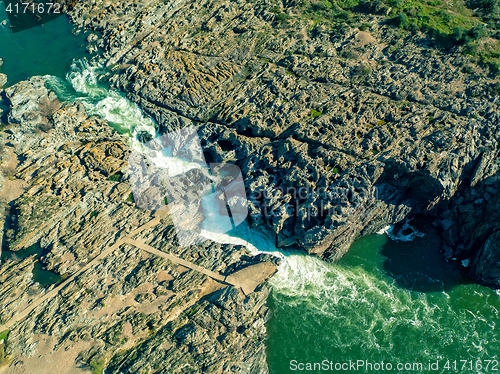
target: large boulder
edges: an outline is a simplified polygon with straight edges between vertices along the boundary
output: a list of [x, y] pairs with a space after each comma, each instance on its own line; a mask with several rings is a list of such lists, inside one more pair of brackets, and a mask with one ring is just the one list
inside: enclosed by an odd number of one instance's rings
[[[2, 73], [0, 73], [0, 88], [4, 87], [7, 83], [7, 75]], [[1, 67], [1, 63], [0, 65]]]
[[46, 121], [43, 114], [39, 109], [41, 103], [47, 100], [53, 101], [57, 99], [53, 92], [49, 92], [45, 86], [45, 79], [41, 77], [32, 77], [30, 80], [21, 82], [15, 85], [10, 87], [5, 90], [7, 99], [10, 101], [12, 109], [10, 111], [8, 117], [8, 122], [15, 124], [23, 124], [23, 126], [36, 126]]
[[481, 249], [477, 252], [473, 262], [471, 270], [473, 276], [484, 284], [494, 288], [500, 288], [500, 231], [496, 231], [488, 237]]
[[[481, 218], [476, 220], [464, 216], [464, 220], [470, 221], [470, 226], [474, 225], [475, 229], [472, 234], [469, 246], [475, 249], [471, 258], [470, 276], [484, 284], [494, 288], [500, 288], [500, 217], [498, 214], [500, 207], [500, 195], [497, 189], [491, 187], [487, 187], [487, 192], [482, 196], [489, 200], [486, 210]], [[488, 198], [488, 194], [495, 197]]]

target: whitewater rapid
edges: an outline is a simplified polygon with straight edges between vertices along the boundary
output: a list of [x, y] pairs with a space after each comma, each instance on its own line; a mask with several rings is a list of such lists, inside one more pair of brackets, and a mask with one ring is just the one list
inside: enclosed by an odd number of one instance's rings
[[[281, 258], [281, 264], [277, 273], [270, 282], [274, 290], [288, 296], [323, 297], [325, 293], [335, 292], [340, 288], [353, 287], [335, 265], [326, 263], [318, 258], [301, 254], [295, 254], [285, 253], [276, 248], [271, 233], [260, 229], [250, 229], [248, 224], [244, 223], [228, 233], [216, 233], [204, 230], [200, 233], [202, 237], [219, 243], [241, 245], [245, 246], [251, 254], [267, 253]], [[138, 105], [127, 99], [123, 94], [118, 91], [107, 88], [98, 81], [99, 72], [103, 70], [101, 65], [89, 63], [85, 58], [73, 62], [65, 80], [50, 76], [46, 76], [49, 85], [62, 100], [75, 100], [81, 102], [90, 115], [96, 115], [107, 120], [112, 126], [128, 138], [129, 145], [135, 150], [141, 152], [149, 151], [137, 138], [138, 132], [147, 132], [154, 138], [159, 136], [156, 131], [156, 122], [150, 117], [145, 115]], [[168, 170], [170, 175], [175, 175], [184, 173], [193, 168], [200, 168], [199, 164], [189, 162], [157, 153], [151, 159], [158, 166]], [[380, 235], [386, 234], [394, 240], [411, 241], [414, 237], [422, 235], [406, 222], [402, 229], [396, 234], [393, 226], [388, 226], [379, 232]], [[362, 275], [357, 281], [367, 284], [368, 280]], [[410, 229], [411, 233], [404, 235], [403, 231]], [[332, 273], [336, 273], [336, 277], [330, 277]]]
[[[120, 92], [106, 88], [98, 80], [99, 72], [103, 70], [101, 65], [89, 63], [85, 58], [73, 62], [65, 80], [56, 77], [46, 76], [49, 87], [53, 89], [60, 98], [67, 101], [78, 101], [82, 103], [89, 114], [98, 116], [106, 120], [116, 129], [128, 138], [129, 145], [135, 150], [141, 152], [148, 152], [147, 148], [137, 139], [137, 134], [144, 131], [150, 134], [153, 138], [159, 136], [156, 131], [156, 122], [150, 117], [145, 115], [138, 105], [130, 101]], [[208, 240], [224, 244], [244, 245], [251, 254], [269, 253], [283, 259], [277, 275], [270, 281], [275, 288], [291, 294], [295, 294], [307, 288], [310, 283], [318, 282], [328, 270], [328, 266], [317, 258], [300, 255], [286, 255], [276, 248], [270, 233], [259, 230], [250, 229], [247, 224], [243, 223], [229, 233], [218, 233], [202, 230], [201, 235]], [[168, 170], [171, 176], [184, 173], [193, 168], [200, 168], [199, 164], [191, 163], [171, 157], [166, 157], [158, 153], [150, 159], [158, 166]]]

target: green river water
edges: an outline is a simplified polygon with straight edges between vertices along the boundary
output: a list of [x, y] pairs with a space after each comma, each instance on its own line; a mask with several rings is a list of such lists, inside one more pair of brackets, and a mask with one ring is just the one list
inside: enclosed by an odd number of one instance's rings
[[[47, 287], [53, 284], [57, 284], [59, 282], [63, 280], [63, 277], [56, 273], [52, 271], [47, 270], [42, 262], [39, 260], [34, 263], [33, 270], [33, 281], [39, 283], [41, 287]], [[17, 261], [25, 258], [31, 256], [35, 255], [39, 259], [43, 252], [43, 250], [38, 243], [36, 243], [25, 249], [15, 252], [9, 251], [4, 248], [2, 251], [1, 259], [2, 263], [12, 260]]]
[[[283, 259], [278, 274], [271, 280], [272, 292], [268, 302], [272, 317], [267, 323], [269, 338], [267, 342], [268, 363], [271, 374], [336, 372], [451, 373], [500, 373], [500, 293], [476, 284], [467, 279], [460, 264], [450, 264], [443, 261], [430, 235], [416, 236], [413, 241], [394, 241], [385, 233], [369, 236], [356, 241], [347, 255], [337, 264], [327, 264], [315, 258], [297, 254], [285, 255], [276, 250], [265, 235], [259, 235], [245, 228], [227, 235], [213, 236], [218, 241], [246, 244], [251, 251], [272, 252]], [[53, 52], [50, 61], [61, 60], [57, 67], [52, 66], [40, 73], [40, 68], [48, 61], [41, 57], [36, 64], [29, 60], [18, 67], [10, 56], [18, 56], [23, 53], [17, 43], [5, 42], [0, 29], [0, 55], [6, 60], [4, 68], [12, 82], [36, 74], [52, 74], [49, 84], [63, 100], [81, 100], [90, 112], [107, 118], [116, 129], [123, 133], [131, 135], [140, 129], [154, 133], [154, 122], [142, 114], [138, 107], [119, 94], [99, 85], [95, 73], [98, 68], [90, 66], [84, 59], [72, 64], [68, 75], [64, 77], [70, 63], [67, 56], [80, 57], [81, 49], [74, 36], [69, 33], [70, 27], [65, 18], [61, 17], [51, 22], [66, 22], [66, 26], [49, 30], [49, 24], [43, 25], [47, 46], [57, 51], [55, 35], [66, 35], [63, 40], [76, 42], [68, 49]], [[138, 146], [132, 135], [131, 146]], [[36, 29], [22, 31], [36, 34]]]
[[[500, 297], [495, 291], [473, 283], [463, 276], [457, 267], [443, 262], [435, 248], [425, 246], [425, 237], [416, 239], [412, 242], [394, 242], [384, 234], [365, 237], [355, 242], [346, 256], [336, 264], [328, 264], [302, 259], [304, 278], [298, 280], [291, 270], [279, 273], [272, 281], [274, 288], [268, 303], [273, 315], [268, 324], [268, 361], [272, 374], [298, 372], [336, 372], [316, 370], [298, 370], [298, 363], [320, 363], [324, 360], [335, 363], [362, 362], [357, 372], [390, 372], [483, 373], [500, 371], [499, 355], [500, 351]], [[374, 366], [367, 365], [383, 362], [392, 364], [392, 371]], [[343, 366], [337, 372], [352, 372], [352, 367]], [[397, 363], [409, 366], [398, 368]]]

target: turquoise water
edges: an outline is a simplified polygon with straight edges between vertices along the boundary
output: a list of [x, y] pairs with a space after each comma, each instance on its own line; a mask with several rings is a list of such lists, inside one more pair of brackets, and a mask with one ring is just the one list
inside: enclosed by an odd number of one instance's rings
[[[68, 17], [64, 15], [42, 25], [19, 32], [13, 33], [9, 27], [0, 25], [0, 57], [4, 62], [0, 72], [7, 74], [8, 80], [8, 86], [35, 75], [51, 75], [59, 77], [64, 77], [74, 58], [79, 58], [86, 55], [85, 45], [85, 34], [74, 35], [72, 31], [73, 27], [69, 22]], [[0, 2], [0, 23], [7, 19], [4, 4]]]
[[[426, 245], [425, 237], [416, 239], [412, 242], [394, 242], [385, 235], [373, 235], [356, 241], [346, 256], [337, 264], [324, 264], [318, 260], [314, 265], [308, 264], [310, 272], [302, 270], [303, 278], [298, 279], [292, 270], [282, 271], [272, 280], [273, 290], [268, 302], [273, 315], [268, 323], [268, 361], [271, 374], [299, 372], [325, 372], [320, 370], [299, 370], [299, 363], [329, 362], [340, 363], [361, 360], [370, 363], [391, 363], [394, 372], [479, 373], [494, 372], [495, 362], [491, 362], [488, 370], [477, 370], [478, 359], [485, 368], [489, 360], [500, 360], [500, 297], [494, 290], [470, 282], [456, 266], [443, 263], [436, 249]], [[397, 363], [424, 364], [423, 368], [412, 366], [398, 371]], [[359, 372], [379, 372], [373, 367], [359, 366]], [[349, 372], [352, 367], [345, 367], [337, 372]], [[433, 365], [429, 371], [429, 362]]]
[[101, 66], [89, 63], [86, 58], [75, 59], [70, 65], [64, 79], [60, 77], [51, 76], [47, 76], [47, 86], [55, 92], [61, 101], [78, 101], [82, 103], [89, 114], [98, 116], [107, 120], [110, 126], [121, 134], [131, 136], [139, 131], [145, 131], [150, 132], [153, 137], [155, 134], [155, 122], [150, 118], [143, 115], [142, 111], [137, 105], [126, 98], [121, 92], [114, 90], [110, 90], [107, 84], [98, 80], [99, 74], [104, 71]]

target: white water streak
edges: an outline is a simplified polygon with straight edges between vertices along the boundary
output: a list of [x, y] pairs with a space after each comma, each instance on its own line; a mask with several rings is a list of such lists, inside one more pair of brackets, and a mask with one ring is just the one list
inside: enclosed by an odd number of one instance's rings
[[[204, 230], [200, 233], [206, 239], [225, 244], [244, 245], [252, 254], [269, 253], [282, 259], [278, 274], [270, 280], [273, 288], [280, 293], [290, 296], [310, 296], [323, 297], [328, 294], [335, 298], [340, 289], [351, 289], [353, 293], [357, 292], [354, 284], [359, 282], [369, 288], [373, 288], [376, 280], [372, 279], [364, 271], [356, 275], [352, 273], [347, 276], [345, 271], [340, 271], [336, 265], [326, 263], [315, 257], [296, 254], [286, 254], [276, 248], [272, 234], [255, 229], [251, 229], [245, 223], [228, 233], [215, 233]], [[146, 131], [154, 137], [159, 136], [156, 132], [156, 123], [149, 117], [144, 115], [140, 107], [123, 96], [120, 92], [107, 89], [99, 85], [98, 76], [103, 67], [96, 65], [91, 65], [85, 60], [78, 60], [73, 63], [67, 76], [67, 80], [76, 92], [76, 99], [82, 103], [90, 114], [97, 115], [107, 120], [120, 129], [125, 130], [129, 138], [129, 145], [134, 149], [140, 152], [146, 152], [152, 161], [159, 167], [166, 168], [171, 176], [187, 172], [193, 168], [200, 168], [199, 164], [186, 162], [160, 152], [152, 152], [139, 142], [136, 135], [140, 131]], [[389, 226], [380, 231], [380, 234], [386, 233], [398, 240], [410, 240], [414, 237], [421, 235], [406, 222], [399, 234], [393, 234], [393, 227]], [[68, 96], [60, 82], [52, 82], [54, 86], [59, 86], [59, 94]], [[395, 298], [392, 290], [385, 289], [383, 294], [390, 299]], [[402, 231], [408, 229], [413, 231], [408, 235], [403, 235]], [[217, 216], [211, 218], [217, 221]]]

